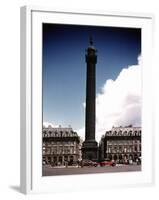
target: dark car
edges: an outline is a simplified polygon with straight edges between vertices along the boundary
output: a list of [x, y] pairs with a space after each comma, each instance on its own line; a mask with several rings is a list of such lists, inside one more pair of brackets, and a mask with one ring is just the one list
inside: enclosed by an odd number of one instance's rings
[[80, 167], [88, 166], [91, 167], [89, 166], [96, 167], [98, 166], [98, 163], [93, 161], [84, 159], [85, 160], [82, 160], [80, 164], [82, 166]]
[[106, 166], [115, 166], [116, 164], [114, 161], [110, 160], [104, 160], [106, 161], [101, 161], [100, 164], [101, 167]]

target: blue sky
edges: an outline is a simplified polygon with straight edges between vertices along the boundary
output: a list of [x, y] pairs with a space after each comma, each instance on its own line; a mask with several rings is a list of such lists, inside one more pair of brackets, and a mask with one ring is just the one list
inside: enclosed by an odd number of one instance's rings
[[85, 116], [83, 102], [85, 102], [86, 74], [85, 51], [89, 45], [89, 36], [91, 35], [93, 38], [94, 45], [97, 50], [96, 81], [96, 93], [99, 93], [104, 84], [107, 79], [111, 79], [115, 80], [122, 69], [128, 66], [138, 64], [137, 58], [139, 54], [141, 54], [141, 29], [119, 28], [110, 27], [88, 26], [67, 25], [49, 24], [43, 24], [43, 122], [50, 122], [54, 124], [60, 124], [64, 126], [72, 125], [73, 129], [78, 129], [84, 126], [85, 120]]

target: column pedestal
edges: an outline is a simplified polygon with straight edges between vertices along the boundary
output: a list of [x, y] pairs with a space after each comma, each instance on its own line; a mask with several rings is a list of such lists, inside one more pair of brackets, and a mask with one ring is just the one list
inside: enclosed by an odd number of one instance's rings
[[83, 141], [82, 152], [82, 159], [86, 159], [94, 161], [97, 161], [98, 159], [98, 143], [95, 141], [85, 141], [84, 143]]

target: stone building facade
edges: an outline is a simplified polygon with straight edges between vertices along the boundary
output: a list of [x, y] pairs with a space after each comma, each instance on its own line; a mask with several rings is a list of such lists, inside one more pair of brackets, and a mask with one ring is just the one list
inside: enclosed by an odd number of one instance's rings
[[130, 126], [126, 127], [113, 127], [110, 131], [106, 131], [105, 135], [103, 135], [99, 144], [99, 150], [100, 160], [104, 160], [108, 159], [118, 161], [131, 160], [135, 161], [139, 158], [141, 157], [141, 127], [137, 127]]
[[79, 136], [77, 134], [71, 127], [67, 128], [57, 127], [59, 128], [53, 128], [50, 126], [47, 128], [43, 127], [43, 137], [42, 135], [43, 143], [43, 148], [42, 152], [43, 160], [43, 165], [48, 164], [50, 164], [54, 166], [59, 165], [65, 165], [66, 163], [71, 165], [81, 159], [81, 140]]

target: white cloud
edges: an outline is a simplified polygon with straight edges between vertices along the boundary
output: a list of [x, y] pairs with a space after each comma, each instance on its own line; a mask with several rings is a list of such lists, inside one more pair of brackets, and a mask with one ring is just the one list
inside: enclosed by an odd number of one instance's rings
[[58, 125], [56, 125], [52, 123], [48, 122], [43, 122], [43, 126], [47, 128], [49, 126], [53, 127], [51, 128], [56, 128], [60, 126]]
[[[139, 64], [137, 65], [130, 66], [126, 68], [122, 69], [118, 76], [114, 81], [110, 79], [106, 81], [102, 88], [100, 93], [96, 95], [96, 140], [99, 141], [101, 137], [105, 132], [106, 130], [110, 130], [113, 126], [124, 126], [132, 124], [132, 125], [136, 126], [140, 126], [141, 124], [141, 57], [139, 57], [138, 60]], [[85, 132], [84, 128], [79, 129], [81, 130], [77, 130], [78, 134], [84, 139]]]
[[85, 127], [82, 128], [78, 130], [75, 130], [77, 133], [82, 139], [84, 142], [85, 136]]

